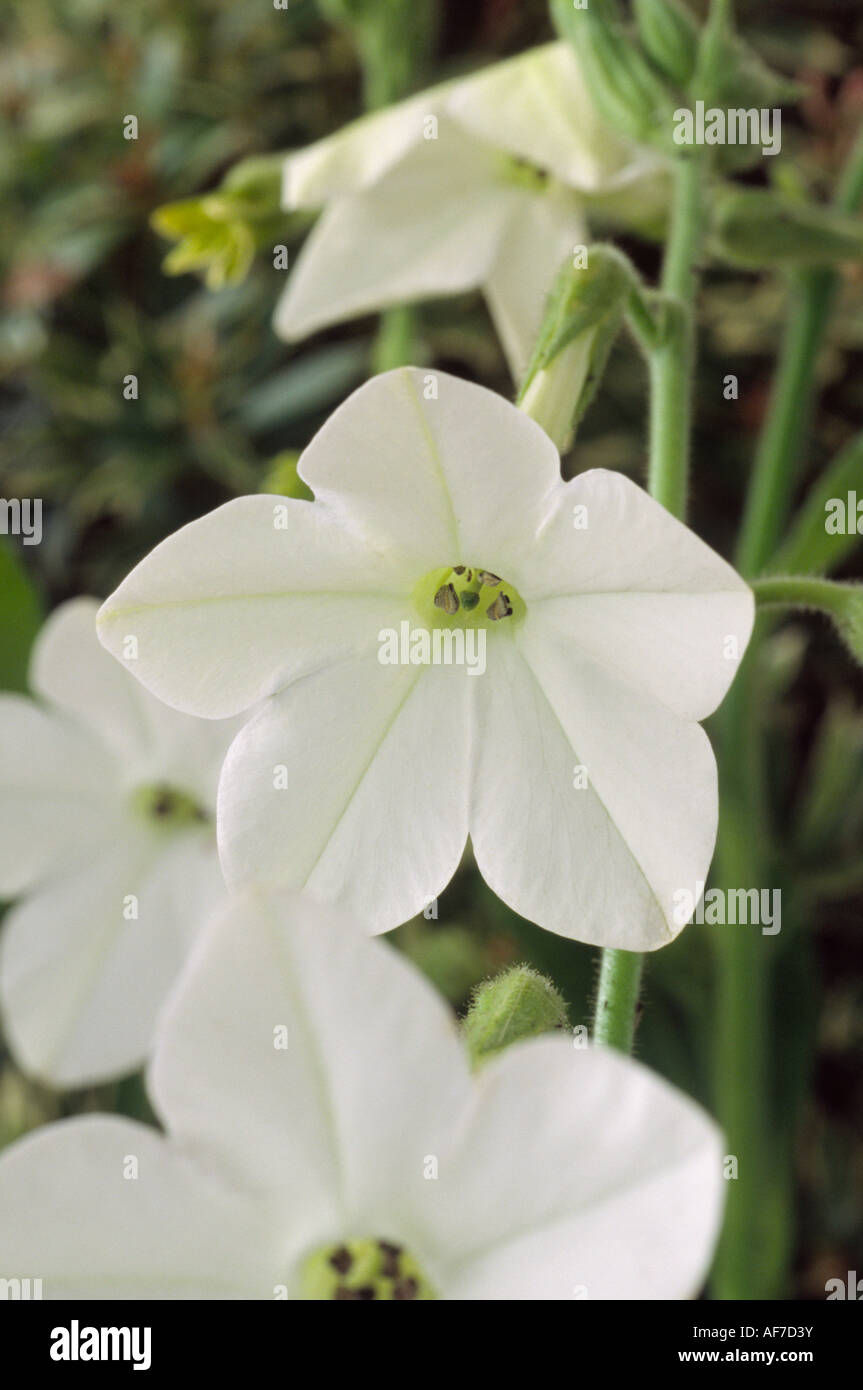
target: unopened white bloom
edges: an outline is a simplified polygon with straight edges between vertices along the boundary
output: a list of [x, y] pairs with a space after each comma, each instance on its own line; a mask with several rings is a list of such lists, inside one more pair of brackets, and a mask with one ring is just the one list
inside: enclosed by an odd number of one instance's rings
[[675, 893], [706, 878], [717, 828], [716, 766], [708, 739], [696, 722], [716, 708], [734, 675], [753, 623], [752, 592], [727, 564], [632, 482], [613, 472], [593, 471], [563, 483], [556, 450], [541, 428], [500, 396], [452, 377], [403, 369], [377, 377], [356, 392], [321, 430], [302, 457], [299, 472], [317, 496], [314, 503], [262, 495], [236, 499], [165, 540], [129, 575], [100, 611], [100, 638], [119, 659], [133, 636], [139, 656], [127, 666], [160, 698], [190, 713], [221, 719], [266, 701], [231, 745], [219, 788], [219, 841], [229, 884], [276, 883], [345, 905], [376, 931], [388, 930], [421, 911], [450, 882], [470, 834], [479, 869], [492, 889], [521, 915], [567, 937], [634, 950], [654, 950], [682, 929]]
[[325, 209], [302, 252], [276, 314], [276, 331], [293, 341], [327, 325], [395, 304], [482, 287], [516, 379], [522, 376], [539, 326], [544, 299], [561, 264], [586, 239], [585, 208], [590, 196], [613, 195], [634, 221], [647, 217], [664, 195], [660, 161], [652, 152], [629, 145], [603, 125], [591, 101], [572, 49], [563, 42], [544, 46], [463, 80], [443, 85], [355, 123], [286, 160], [283, 203], [287, 209]]
[[448, 1299], [464, 1300], [679, 1299], [696, 1295], [710, 1256], [721, 1206], [721, 1148], [718, 1132], [700, 1109], [643, 1067], [610, 1051], [576, 1048], [558, 1034], [515, 1045], [472, 1075], [450, 1012], [414, 968], [386, 945], [367, 940], [307, 901], [237, 900], [203, 937], [162, 1019], [148, 1089], [166, 1134], [117, 1118], [89, 1117], [50, 1126], [17, 1144], [0, 1159], [0, 1277], [41, 1277], [45, 1298]]
[[218, 771], [234, 727], [189, 718], [164, 707], [106, 656], [95, 635], [96, 600], [82, 599], [65, 604], [53, 614], [37, 639], [31, 666], [31, 687], [39, 702], [9, 694], [0, 695], [0, 896], [21, 901], [7, 914], [0, 940], [0, 1001], [4, 1034], [23, 1069], [52, 1085], [77, 1086], [119, 1075], [138, 1066], [148, 1055], [155, 1015], [184, 960], [198, 925], [225, 894], [215, 843], [215, 799]]

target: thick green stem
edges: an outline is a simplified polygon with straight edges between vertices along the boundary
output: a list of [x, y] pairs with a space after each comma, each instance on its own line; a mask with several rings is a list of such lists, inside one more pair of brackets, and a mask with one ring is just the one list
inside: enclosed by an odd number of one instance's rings
[[[367, 110], [372, 111], [383, 108], [403, 99], [412, 88], [434, 44], [438, 21], [436, 0], [414, 0], [411, 6], [405, 3], [401, 12], [396, 8], [376, 15], [371, 11], [357, 21], [354, 36], [360, 54], [364, 77], [364, 103]], [[373, 350], [373, 369], [377, 373], [416, 363], [418, 351], [418, 314], [414, 305], [398, 305], [383, 312]], [[409, 25], [408, 32], [397, 39], [398, 27]]]
[[597, 1044], [611, 1047], [628, 1054], [632, 1049], [644, 956], [633, 952], [606, 949], [602, 952], [593, 1037]]
[[780, 358], [767, 417], [757, 452], [737, 553], [737, 562], [741, 572], [750, 577], [762, 570], [776, 549], [787, 525], [796, 485], [798, 466], [804, 450], [817, 384], [814, 369], [835, 294], [835, 273], [820, 269], [799, 272], [791, 282], [791, 317]]
[[[701, 248], [703, 172], [700, 160], [681, 158], [675, 170], [675, 192], [661, 285], [663, 293], [675, 297], [676, 307], [663, 342], [650, 353], [651, 401], [649, 487], [652, 495], [681, 520], [685, 513], [688, 479], [695, 351], [694, 308], [697, 264]], [[602, 954], [594, 1020], [595, 1041], [631, 1052], [643, 963], [640, 954], [607, 948]]]
[[[771, 1248], [767, 1215], [771, 1181], [768, 1102], [770, 1049], [767, 1023], [769, 994], [766, 955], [769, 939], [748, 927], [713, 927], [716, 972], [714, 1080], [716, 1111], [726, 1138], [727, 1153], [737, 1160], [737, 1176], [727, 1183], [725, 1218], [712, 1281], [713, 1296], [721, 1300], [758, 1299], [775, 1295], [776, 1257]], [[751, 716], [758, 707], [758, 666], [748, 654], [725, 705], [726, 727], [738, 727], [742, 743], [733, 748], [725, 741], [720, 780], [721, 832], [715, 864], [715, 881], [725, 887], [762, 885], [770, 869], [762, 837], [753, 834], [766, 798], [759, 752], [761, 730]]]
[[373, 371], [379, 373], [409, 365], [416, 365], [417, 313], [413, 305], [400, 305], [383, 312], [373, 351]]
[[703, 167], [699, 158], [680, 159], [675, 171], [675, 187], [670, 235], [664, 264], [661, 289], [679, 302], [679, 312], [673, 315], [666, 341], [650, 356], [651, 400], [649, 490], [673, 515], [682, 518], [685, 513], [688, 477], [695, 359], [694, 313], [695, 271], [700, 252], [702, 228]]

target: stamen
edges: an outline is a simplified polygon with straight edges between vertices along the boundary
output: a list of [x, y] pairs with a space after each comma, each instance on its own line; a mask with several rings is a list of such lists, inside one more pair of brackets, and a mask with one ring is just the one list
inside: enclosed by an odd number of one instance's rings
[[488, 617], [493, 621], [497, 621], [501, 619], [512, 615], [513, 609], [509, 598], [505, 593], [500, 593], [486, 610]]
[[340, 1301], [427, 1301], [436, 1299], [435, 1291], [417, 1262], [401, 1245], [384, 1239], [363, 1238], [346, 1240], [337, 1245], [319, 1249], [306, 1260], [301, 1275], [301, 1295], [304, 1299]]
[[454, 615], [459, 610], [459, 598], [453, 585], [450, 583], [440, 587], [436, 593], [434, 599], [435, 606], [441, 609], [450, 615]]

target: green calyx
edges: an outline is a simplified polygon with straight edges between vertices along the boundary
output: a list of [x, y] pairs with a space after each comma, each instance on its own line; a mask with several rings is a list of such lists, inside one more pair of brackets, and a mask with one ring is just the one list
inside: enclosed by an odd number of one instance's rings
[[308, 1300], [365, 1301], [429, 1301], [437, 1299], [437, 1294], [414, 1258], [398, 1244], [379, 1239], [354, 1239], [316, 1251], [305, 1262], [301, 1276], [301, 1299]]
[[200, 826], [207, 822], [208, 816], [198, 802], [187, 793], [166, 783], [157, 783], [138, 787], [133, 795], [132, 802], [134, 810], [153, 826], [168, 829], [179, 829]]
[[414, 604], [423, 621], [430, 627], [457, 627], [508, 630], [522, 619], [526, 611], [526, 605], [514, 587], [494, 572], [478, 567], [460, 564], [435, 570], [424, 576], [414, 590]]

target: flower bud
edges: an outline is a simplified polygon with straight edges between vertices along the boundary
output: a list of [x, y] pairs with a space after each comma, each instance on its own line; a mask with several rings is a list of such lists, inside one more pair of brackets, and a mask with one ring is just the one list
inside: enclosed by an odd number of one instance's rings
[[272, 240], [273, 232], [286, 221], [280, 205], [282, 157], [267, 156], [242, 161], [226, 178], [218, 190], [203, 196], [164, 205], [153, 212], [150, 223], [158, 233], [179, 243], [167, 254], [163, 268], [167, 274], [202, 273], [210, 290], [243, 281], [250, 269], [257, 246]]
[[552, 17], [559, 34], [571, 43], [597, 108], [609, 125], [641, 143], [658, 143], [664, 147], [671, 145], [672, 113], [678, 102], [618, 18], [615, 6], [593, 0], [587, 9], [575, 11], [570, 0], [551, 0]]
[[513, 1043], [555, 1030], [568, 1028], [567, 1007], [561, 995], [549, 981], [526, 965], [513, 967], [502, 974], [478, 986], [464, 1023], [464, 1034], [473, 1063], [478, 1065]]
[[784, 266], [829, 266], [863, 257], [863, 222], [825, 205], [800, 202], [772, 191], [726, 187], [715, 199], [712, 238], [718, 254], [731, 263], [750, 268]]
[[678, 0], [634, 0], [633, 9], [640, 37], [645, 50], [658, 69], [681, 88], [686, 87], [694, 73], [698, 55], [698, 25], [688, 9]]
[[635, 276], [624, 257], [611, 247], [595, 246], [588, 248], [586, 265], [580, 269], [567, 262], [559, 273], [549, 295], [544, 318], [518, 400], [519, 406], [543, 427], [562, 452], [570, 445], [575, 427], [587, 409], [601, 379], [612, 346], [621, 325], [624, 310]]

